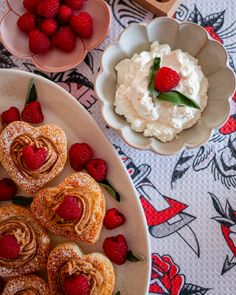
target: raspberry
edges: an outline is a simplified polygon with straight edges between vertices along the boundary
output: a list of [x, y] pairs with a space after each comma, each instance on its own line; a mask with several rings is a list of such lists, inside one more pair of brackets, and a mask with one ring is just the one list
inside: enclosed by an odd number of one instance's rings
[[103, 248], [104, 252], [109, 259], [113, 262], [119, 265], [125, 264], [128, 251], [128, 246], [126, 240], [124, 236], [120, 234], [120, 235], [112, 237], [106, 238], [103, 244]]
[[17, 193], [17, 188], [16, 184], [10, 179], [8, 178], [4, 178], [0, 180], [0, 201], [6, 201], [12, 199]]
[[24, 5], [25, 9], [33, 13], [36, 13], [38, 4], [43, 0], [24, 0], [23, 3], [23, 7]]
[[93, 20], [91, 16], [86, 12], [82, 12], [78, 15], [73, 15], [70, 20], [70, 26], [71, 28], [79, 37], [84, 38], [89, 38], [92, 36], [93, 30]]
[[9, 234], [4, 234], [6, 235], [1, 236], [0, 241], [0, 257], [6, 259], [12, 259], [17, 258], [20, 254], [20, 246], [18, 242], [14, 236]]
[[58, 30], [52, 38], [52, 44], [59, 49], [65, 52], [70, 52], [74, 50], [76, 44], [76, 40], [75, 36], [70, 28], [66, 26], [63, 26]]
[[43, 122], [44, 118], [44, 115], [43, 115], [40, 103], [37, 101], [33, 101], [29, 103], [24, 107], [24, 108], [21, 114], [21, 119], [26, 122], [36, 124]]
[[84, 274], [80, 274], [78, 275], [69, 277], [68, 276], [64, 282], [63, 288], [65, 292], [66, 295], [87, 295], [90, 293], [89, 282], [87, 278]]
[[74, 10], [78, 10], [81, 9], [84, 3], [84, 0], [65, 0], [64, 3], [72, 9]]
[[62, 23], [67, 23], [70, 19], [73, 13], [72, 9], [69, 7], [65, 5], [61, 5], [63, 6], [60, 6], [58, 14], [58, 18], [61, 24]]
[[14, 121], [19, 121], [20, 119], [20, 114], [19, 110], [15, 107], [10, 107], [10, 108], [2, 113], [2, 121], [7, 124], [8, 124]]
[[19, 17], [18, 22], [17, 20], [17, 25], [19, 29], [23, 32], [28, 33], [36, 28], [36, 20], [35, 15], [29, 12], [26, 13]]
[[86, 164], [93, 156], [93, 151], [91, 147], [87, 144], [85, 143], [75, 143], [70, 147], [69, 154], [69, 159], [71, 167], [76, 171], [79, 171], [83, 169]]
[[170, 91], [174, 88], [179, 84], [180, 78], [179, 74], [175, 71], [167, 67], [163, 67], [159, 69], [156, 74], [154, 80], [156, 90], [160, 92], [166, 92]]
[[43, 0], [42, 3], [41, 1], [37, 7], [37, 13], [41, 16], [48, 18], [51, 18], [56, 16], [58, 12], [59, 8], [59, 0]]
[[108, 230], [114, 229], [124, 224], [126, 220], [123, 214], [116, 209], [117, 208], [114, 208], [107, 210], [103, 223], [106, 229], [110, 229]]
[[82, 215], [82, 211], [80, 203], [77, 197], [76, 197], [72, 195], [66, 195], [64, 198], [64, 199], [57, 209], [56, 212], [56, 214], [67, 221], [79, 220], [80, 219]]
[[47, 52], [50, 50], [51, 46], [49, 38], [44, 34], [38, 30], [34, 30], [29, 33], [29, 48], [32, 53], [37, 54], [42, 54]]
[[47, 149], [43, 147], [42, 147], [38, 149], [37, 150], [35, 146], [28, 145], [30, 146], [27, 146], [23, 147], [22, 152], [22, 158], [24, 162], [28, 169], [33, 171], [38, 169], [41, 167], [42, 167], [46, 160], [48, 153]]
[[58, 25], [55, 19], [51, 18], [47, 18], [49, 19], [45, 19], [41, 22], [40, 27], [41, 31], [47, 36], [51, 36], [52, 35], [57, 31]]
[[86, 168], [88, 172], [96, 181], [100, 182], [106, 179], [107, 173], [108, 168], [106, 163], [104, 160], [100, 159], [92, 159], [86, 164]]

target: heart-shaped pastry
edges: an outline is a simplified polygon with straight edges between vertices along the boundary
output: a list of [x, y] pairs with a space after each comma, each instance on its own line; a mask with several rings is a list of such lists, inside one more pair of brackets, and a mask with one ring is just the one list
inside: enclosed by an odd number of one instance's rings
[[31, 211], [37, 221], [44, 227], [50, 230], [57, 235], [71, 239], [89, 243], [92, 244], [98, 240], [100, 234], [105, 213], [105, 199], [102, 191], [98, 183], [90, 176], [86, 173], [82, 172], [78, 172], [71, 175], [56, 187], [50, 188], [45, 188], [36, 193], [33, 201], [31, 205]]
[[64, 131], [56, 125], [43, 125], [39, 127], [34, 127], [27, 123], [19, 121], [15, 121], [8, 125], [3, 131], [0, 137], [0, 159], [4, 168], [16, 183], [24, 190], [31, 194], [33, 194], [55, 178], [62, 170], [65, 164], [67, 156], [67, 140]]
[[81, 250], [77, 244], [68, 242], [68, 243], [61, 244], [52, 250], [49, 256], [47, 266], [49, 286], [51, 295], [64, 295], [71, 294], [70, 290], [77, 290], [72, 294], [106, 295], [111, 295], [114, 289], [115, 281], [115, 276], [113, 266], [109, 259], [99, 253], [83, 254]]

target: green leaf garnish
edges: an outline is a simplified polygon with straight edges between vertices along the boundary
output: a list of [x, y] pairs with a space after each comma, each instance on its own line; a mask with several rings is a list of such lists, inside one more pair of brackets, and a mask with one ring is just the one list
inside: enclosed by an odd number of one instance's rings
[[198, 109], [200, 109], [199, 105], [194, 101], [185, 95], [175, 90], [170, 92], [165, 92], [161, 93], [158, 95], [158, 99], [164, 101], [169, 102], [176, 105], [181, 106], [186, 106]]
[[160, 64], [161, 60], [160, 58], [156, 58], [155, 57], [154, 62], [150, 69], [149, 80], [148, 91], [149, 89], [150, 94], [154, 96], [155, 97], [157, 97], [159, 93], [158, 93], [156, 89], [155, 90], [154, 80], [156, 73], [160, 68]]
[[111, 185], [107, 180], [103, 180], [105, 181], [99, 183], [100, 185], [104, 187], [113, 198], [119, 202], [120, 202], [121, 199], [119, 194]]
[[12, 201], [13, 204], [24, 206], [28, 206], [32, 203], [33, 199], [32, 197], [18, 196], [17, 196], [13, 198]]
[[137, 262], [141, 260], [133, 254], [131, 250], [129, 250], [127, 254], [126, 259], [132, 262]]
[[30, 81], [29, 88], [28, 86], [28, 91], [25, 103], [25, 105], [33, 101], [36, 101], [37, 99], [37, 95], [34, 78], [33, 77]]
[[114, 294], [116, 295], [120, 295], [121, 294], [120, 291], [118, 291]]

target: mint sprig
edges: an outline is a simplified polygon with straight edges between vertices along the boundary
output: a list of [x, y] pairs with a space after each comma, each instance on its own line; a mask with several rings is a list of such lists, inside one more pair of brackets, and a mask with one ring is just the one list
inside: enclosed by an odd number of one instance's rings
[[22, 206], [28, 206], [32, 203], [33, 199], [32, 197], [19, 196], [15, 196], [14, 198], [13, 196], [12, 203], [14, 204]]
[[115, 190], [107, 180], [105, 180], [101, 182], [98, 183], [103, 187], [105, 188], [103, 189], [106, 189], [111, 196], [117, 201], [120, 202], [121, 200], [119, 193]]
[[35, 85], [35, 81], [33, 77], [30, 81], [30, 83], [28, 87], [27, 97], [26, 98], [25, 105], [26, 105], [31, 102], [34, 101], [38, 100], [37, 99], [37, 93]]
[[158, 95], [159, 94], [155, 88], [154, 77], [155, 79], [156, 72], [160, 69], [160, 65], [161, 59], [159, 58], [154, 58], [154, 62], [150, 69], [149, 79], [149, 83], [148, 88], [149, 92], [152, 96], [157, 97]]
[[141, 260], [133, 254], [131, 250], [129, 250], [126, 257], [127, 260], [133, 262], [137, 262]]

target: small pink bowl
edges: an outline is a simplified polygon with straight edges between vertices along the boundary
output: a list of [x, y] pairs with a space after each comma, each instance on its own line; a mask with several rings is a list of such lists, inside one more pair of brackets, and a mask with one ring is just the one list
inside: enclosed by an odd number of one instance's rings
[[2, 16], [0, 23], [0, 36], [3, 44], [9, 52], [18, 57], [31, 59], [35, 66], [44, 71], [49, 72], [60, 72], [68, 70], [78, 65], [85, 57], [89, 50], [93, 49], [103, 42], [109, 31], [111, 20], [111, 15], [109, 7], [104, 0], [86, 0], [84, 5], [81, 11], [86, 11], [93, 17], [94, 27], [94, 31], [92, 37], [89, 39], [83, 39], [77, 38], [76, 47], [71, 53], [65, 53], [55, 48], [54, 48], [45, 54], [39, 54], [35, 55], [30, 52], [28, 45], [28, 36], [19, 30], [17, 24], [18, 17], [26, 12], [21, 1], [17, 0], [8, 0], [9, 10]]

